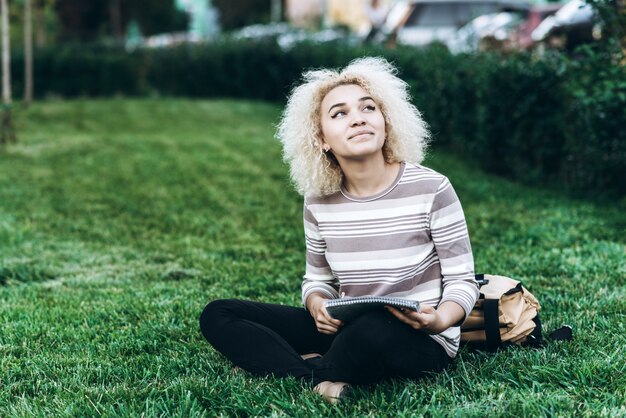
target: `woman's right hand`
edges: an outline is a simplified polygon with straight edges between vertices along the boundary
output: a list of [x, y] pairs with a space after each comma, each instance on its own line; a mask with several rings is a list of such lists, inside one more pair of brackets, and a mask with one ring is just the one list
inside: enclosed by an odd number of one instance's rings
[[320, 294], [314, 293], [309, 296], [307, 300], [307, 308], [315, 321], [317, 329], [320, 333], [332, 335], [337, 333], [339, 328], [343, 325], [342, 321], [332, 318], [327, 311], [323, 303], [329, 298], [326, 298]]

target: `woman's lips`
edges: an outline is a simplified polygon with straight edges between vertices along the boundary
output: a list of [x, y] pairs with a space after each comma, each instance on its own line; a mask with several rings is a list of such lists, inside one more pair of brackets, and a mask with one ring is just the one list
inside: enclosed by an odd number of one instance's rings
[[352, 135], [347, 139], [350, 140], [351, 140], [359, 136], [366, 135], [373, 135], [373, 132], [369, 131], [360, 131]]

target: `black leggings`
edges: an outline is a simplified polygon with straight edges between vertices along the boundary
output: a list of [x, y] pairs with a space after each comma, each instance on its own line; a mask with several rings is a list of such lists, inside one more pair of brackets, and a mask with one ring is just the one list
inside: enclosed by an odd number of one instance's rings
[[[369, 312], [342, 326], [336, 335], [319, 334], [312, 316], [304, 308], [230, 299], [211, 302], [205, 308], [200, 318], [201, 331], [210, 344], [234, 364], [255, 375], [283, 377], [292, 376], [309, 380], [314, 384], [327, 380], [361, 384], [373, 383], [389, 377], [418, 378], [426, 372], [441, 371], [452, 361], [442, 347], [424, 332], [418, 331], [399, 321], [384, 309]], [[321, 353], [323, 357], [304, 361], [300, 354]]]

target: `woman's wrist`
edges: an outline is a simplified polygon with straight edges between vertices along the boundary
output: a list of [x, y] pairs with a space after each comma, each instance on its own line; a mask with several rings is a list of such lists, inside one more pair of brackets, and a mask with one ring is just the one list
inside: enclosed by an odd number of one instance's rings
[[306, 306], [308, 311], [311, 312], [315, 312], [319, 308], [319, 304], [324, 303], [328, 298], [323, 295], [320, 293], [311, 293], [313, 294], [309, 295], [306, 301]]
[[442, 332], [451, 327], [459, 323], [465, 316], [465, 312], [461, 306], [455, 302], [451, 301], [446, 301], [440, 305], [437, 309], [437, 322], [434, 328], [437, 328], [438, 332]]

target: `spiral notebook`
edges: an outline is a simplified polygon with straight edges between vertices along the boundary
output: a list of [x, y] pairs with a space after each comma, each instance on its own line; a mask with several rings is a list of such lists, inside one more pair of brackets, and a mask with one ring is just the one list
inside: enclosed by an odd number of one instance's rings
[[345, 321], [349, 321], [362, 314], [370, 310], [386, 306], [392, 306], [401, 309], [407, 309], [415, 311], [419, 311], [420, 307], [419, 301], [410, 300], [396, 297], [374, 296], [363, 296], [361, 297], [345, 297], [326, 301], [325, 306], [328, 312], [333, 318]]

